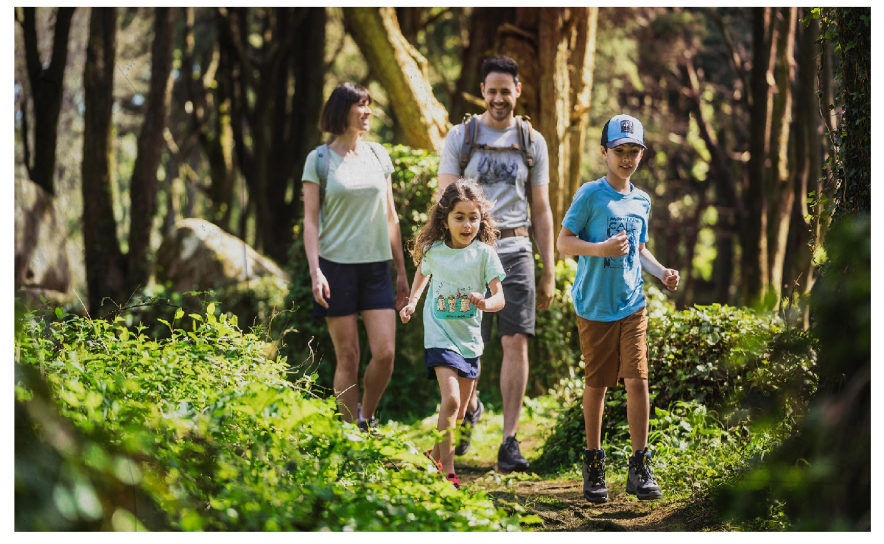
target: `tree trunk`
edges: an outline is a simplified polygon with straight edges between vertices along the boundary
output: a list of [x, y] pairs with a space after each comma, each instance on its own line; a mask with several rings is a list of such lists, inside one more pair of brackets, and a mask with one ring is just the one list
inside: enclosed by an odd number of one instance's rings
[[572, 94], [571, 99], [572, 109], [569, 130], [569, 185], [563, 208], [563, 215], [570, 203], [570, 199], [585, 181], [581, 177], [582, 161], [591, 105], [591, 93], [594, 73], [598, 15], [599, 7], [588, 7], [586, 17], [577, 17], [576, 40], [573, 57], [573, 67], [571, 87]]
[[[33, 164], [26, 164], [32, 180], [54, 197], [54, 179], [58, 130], [58, 122], [62, 104], [64, 73], [66, 67], [68, 50], [68, 39], [71, 21], [75, 8], [63, 7], [57, 9], [51, 61], [45, 69], [39, 53], [34, 7], [24, 7], [23, 18], [20, 22], [23, 28], [27, 69], [32, 92], [34, 119], [34, 143]], [[26, 148], [28, 135], [24, 133], [23, 141]]]
[[116, 8], [91, 8], [89, 35], [84, 72], [84, 105], [83, 158], [81, 163], [83, 208], [83, 229], [87, 286], [90, 313], [98, 317], [103, 297], [109, 297], [119, 304], [125, 303], [126, 292], [126, 263], [116, 235], [116, 225], [112, 205], [111, 176], [114, 154], [112, 148], [112, 115], [115, 62]]
[[744, 208], [747, 212], [742, 239], [742, 304], [754, 305], [762, 303], [769, 287], [767, 224], [769, 205], [765, 182], [771, 130], [773, 79], [772, 69], [776, 46], [776, 28], [772, 8], [753, 8], [753, 60], [751, 80], [750, 133], [750, 158], [748, 168], [748, 182], [744, 195]]
[[407, 143], [412, 147], [438, 151], [442, 150], [444, 139], [451, 126], [445, 108], [436, 100], [427, 76], [427, 61], [402, 35], [393, 8], [375, 8], [347, 7], [343, 9], [346, 29], [360, 48], [369, 65], [388, 94], [397, 118], [403, 125]]
[[771, 137], [771, 169], [772, 207], [774, 213], [771, 219], [769, 261], [770, 287], [775, 297], [775, 307], [779, 307], [783, 290], [783, 271], [788, 240], [791, 214], [795, 199], [794, 180], [789, 163], [790, 128], [792, 123], [792, 87], [795, 81], [795, 66], [794, 49], [798, 7], [780, 8], [782, 30], [779, 34], [778, 55], [777, 86], [778, 92], [775, 103], [775, 112]]
[[131, 180], [131, 221], [129, 237], [128, 274], [130, 289], [135, 289], [146, 284], [150, 276], [149, 250], [154, 218], [157, 210], [157, 171], [165, 145], [163, 134], [166, 125], [172, 86], [171, 72], [174, 37], [174, 25], [176, 20], [177, 8], [164, 8], [156, 7], [155, 13], [154, 40], [151, 55], [151, 77], [143, 123], [137, 145], [137, 153]]

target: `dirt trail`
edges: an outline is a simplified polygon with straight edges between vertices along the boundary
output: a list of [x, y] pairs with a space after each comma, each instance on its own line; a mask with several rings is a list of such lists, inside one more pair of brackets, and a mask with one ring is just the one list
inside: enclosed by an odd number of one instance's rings
[[498, 503], [517, 503], [526, 509], [524, 515], [535, 514], [543, 520], [543, 524], [530, 526], [535, 531], [692, 531], [702, 529], [700, 519], [690, 519], [686, 501], [670, 501], [665, 499], [654, 501], [640, 501], [609, 482], [609, 501], [601, 505], [593, 505], [585, 500], [582, 493], [582, 481], [577, 480], [555, 481], [514, 481], [508, 485], [496, 484], [486, 475], [496, 467], [492, 465], [460, 465], [458, 471], [461, 481], [483, 489]]

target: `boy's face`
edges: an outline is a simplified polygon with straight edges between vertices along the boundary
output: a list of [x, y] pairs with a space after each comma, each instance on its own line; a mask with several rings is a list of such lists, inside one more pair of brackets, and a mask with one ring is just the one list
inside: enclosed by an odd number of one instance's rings
[[480, 84], [481, 91], [486, 105], [486, 109], [494, 120], [500, 122], [507, 120], [513, 114], [517, 100], [521, 93], [521, 83], [515, 83], [513, 76], [507, 73], [491, 72], [487, 76], [484, 82]]
[[608, 172], [620, 179], [628, 180], [632, 174], [636, 171], [643, 153], [643, 148], [637, 144], [627, 143], [613, 148], [601, 147], [602, 153], [605, 157], [608, 168]]

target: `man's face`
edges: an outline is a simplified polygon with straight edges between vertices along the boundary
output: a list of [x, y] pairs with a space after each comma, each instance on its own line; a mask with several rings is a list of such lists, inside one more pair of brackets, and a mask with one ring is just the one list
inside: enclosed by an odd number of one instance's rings
[[517, 100], [521, 93], [521, 83], [517, 84], [511, 74], [496, 72], [492, 72], [487, 75], [485, 80], [480, 86], [487, 110], [494, 120], [500, 122], [507, 120], [513, 115]]

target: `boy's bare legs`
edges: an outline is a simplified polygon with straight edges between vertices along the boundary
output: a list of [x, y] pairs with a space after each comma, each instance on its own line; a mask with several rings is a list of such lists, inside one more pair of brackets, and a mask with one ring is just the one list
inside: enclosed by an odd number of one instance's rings
[[360, 355], [360, 350], [356, 314], [338, 317], [326, 317], [326, 323], [335, 349], [336, 363], [333, 385], [343, 420], [349, 422], [357, 422], [357, 404], [359, 400], [358, 375]]
[[600, 449], [601, 433], [601, 428], [604, 405], [604, 399], [607, 387], [598, 388], [586, 386], [583, 397], [583, 408], [584, 414], [587, 449], [594, 450]]
[[467, 403], [475, 386], [476, 379], [460, 378], [456, 370], [449, 367], [440, 366], [435, 368], [437, 378], [440, 388], [441, 396], [440, 411], [437, 426], [438, 431], [448, 431], [444, 440], [434, 445], [432, 457], [441, 461], [445, 473], [454, 473], [454, 453], [453, 434], [449, 429], [455, 429], [458, 420], [463, 418]]
[[627, 414], [633, 451], [642, 450], [647, 446], [649, 419], [649, 392], [647, 379], [624, 379], [627, 395]]
[[501, 369], [501, 390], [503, 405], [504, 418], [503, 439], [516, 435], [528, 378], [528, 365], [527, 338], [525, 334], [518, 333], [501, 337], [501, 342], [503, 350], [503, 355]]
[[393, 309], [364, 310], [361, 313], [367, 334], [370, 352], [372, 357], [366, 369], [363, 381], [364, 390], [361, 405], [363, 418], [367, 420], [374, 417], [376, 407], [390, 380], [393, 371], [395, 347], [396, 313]]

